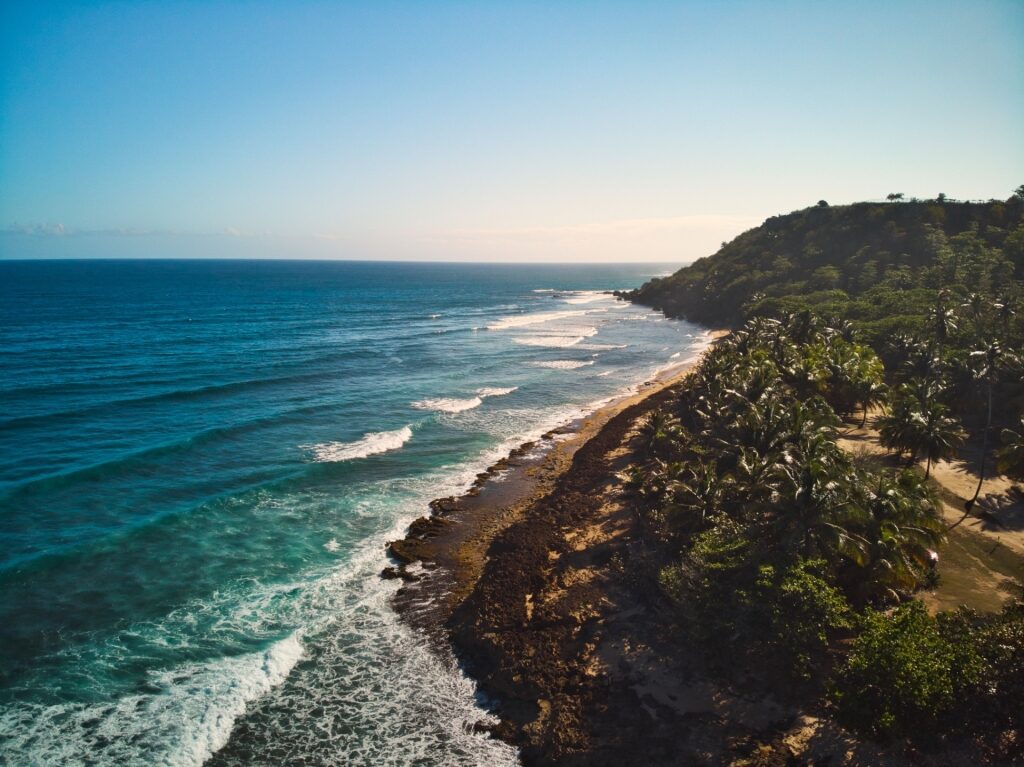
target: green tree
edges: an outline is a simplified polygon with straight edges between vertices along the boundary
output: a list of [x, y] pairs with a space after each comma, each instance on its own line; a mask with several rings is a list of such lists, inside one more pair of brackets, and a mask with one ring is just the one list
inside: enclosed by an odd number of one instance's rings
[[923, 397], [916, 396], [911, 386], [905, 385], [900, 388], [900, 395], [890, 412], [877, 420], [881, 446], [901, 452], [908, 452], [912, 463], [922, 452], [926, 458], [926, 479], [930, 474], [930, 468], [934, 461], [954, 456], [964, 437], [963, 431], [956, 419], [948, 415], [948, 408], [928, 395], [926, 388]]
[[943, 717], [955, 708], [958, 687], [979, 677], [981, 661], [975, 649], [969, 643], [954, 643], [943, 637], [935, 620], [920, 602], [914, 601], [895, 609], [892, 613], [868, 611], [864, 616], [861, 634], [854, 640], [846, 661], [837, 674], [832, 693], [840, 721], [860, 733], [881, 738], [908, 736], [920, 742], [938, 738]]
[[975, 361], [976, 377], [983, 383], [986, 395], [986, 417], [981, 452], [981, 463], [979, 471], [979, 480], [973, 497], [965, 503], [965, 516], [970, 513], [979, 496], [985, 477], [989, 436], [991, 429], [993, 410], [993, 393], [1001, 371], [1006, 364], [1018, 361], [1016, 355], [1003, 348], [999, 342], [993, 341], [970, 353], [971, 359]]
[[1007, 428], [1001, 432], [1002, 446], [996, 453], [998, 471], [1014, 478], [1024, 480], [1024, 418], [1021, 418], [1020, 431]]

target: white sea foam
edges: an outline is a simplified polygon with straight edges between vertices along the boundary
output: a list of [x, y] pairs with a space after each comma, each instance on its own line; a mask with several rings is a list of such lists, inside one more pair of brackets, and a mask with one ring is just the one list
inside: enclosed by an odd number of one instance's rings
[[360, 439], [350, 443], [340, 442], [323, 443], [304, 447], [310, 451], [317, 462], [337, 462], [358, 459], [398, 449], [412, 438], [412, 429], [410, 424], [399, 429], [392, 431], [367, 433]]
[[514, 343], [521, 345], [532, 346], [555, 348], [567, 348], [576, 345], [584, 340], [585, 336], [566, 336], [544, 335], [536, 335], [538, 336], [517, 337], [513, 339]]
[[505, 388], [497, 387], [484, 387], [477, 390], [477, 394], [481, 397], [488, 397], [503, 396], [511, 393], [517, 390], [519, 388], [514, 386]]
[[328, 551], [333, 553], [338, 551], [340, 549], [340, 545], [336, 538], [331, 538], [328, 542], [324, 544], [323, 548]]
[[473, 409], [481, 405], [484, 398], [506, 395], [517, 390], [518, 387], [482, 387], [477, 390], [476, 396], [468, 398], [430, 398], [410, 403], [415, 408], [453, 414]]
[[488, 324], [487, 328], [494, 331], [550, 322], [570, 317], [587, 315], [588, 310], [566, 310], [560, 311], [544, 312], [506, 316]]
[[612, 299], [613, 297], [602, 292], [594, 291], [579, 291], [574, 293], [571, 297], [564, 299], [565, 303], [573, 305], [587, 304], [602, 300]]
[[451, 398], [429, 398], [411, 403], [411, 406], [418, 409], [429, 410], [446, 413], [458, 413], [475, 408], [482, 404], [482, 398], [478, 396], [463, 399]]
[[297, 631], [260, 652], [221, 658], [208, 663], [189, 663], [149, 673], [148, 686], [160, 690], [160, 694], [128, 694], [111, 703], [22, 704], [8, 708], [0, 717], [0, 728], [8, 739], [4, 749], [10, 754], [31, 754], [31, 764], [163, 764], [179, 767], [198, 767], [227, 742], [236, 719], [245, 712], [247, 705], [282, 683], [303, 655], [303, 648]]
[[610, 344], [589, 343], [578, 346], [578, 348], [593, 351], [602, 351], [626, 348], [629, 345], [623, 344]]
[[548, 360], [544, 361], [533, 361], [528, 363], [529, 365], [542, 368], [571, 370], [595, 364], [594, 360], [585, 361], [567, 360]]
[[578, 324], [562, 325], [557, 328], [550, 330], [551, 334], [564, 335], [581, 335], [587, 337], [595, 336], [598, 332], [598, 328], [592, 325]]

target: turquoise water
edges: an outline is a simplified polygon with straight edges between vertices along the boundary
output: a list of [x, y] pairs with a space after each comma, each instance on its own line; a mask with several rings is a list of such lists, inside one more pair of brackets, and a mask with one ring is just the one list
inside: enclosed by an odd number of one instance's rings
[[386, 562], [384, 547], [436, 497], [461, 492], [482, 468], [512, 448], [698, 351], [707, 341], [701, 329], [594, 291], [636, 287], [663, 266], [534, 266], [288, 262], [0, 262], [0, 660], [0, 745], [10, 764], [197, 765], [209, 761], [235, 731], [232, 747], [212, 760], [220, 764], [514, 764], [509, 747], [469, 731], [483, 715], [469, 680], [434, 657], [387, 605], [396, 585], [376, 577]]

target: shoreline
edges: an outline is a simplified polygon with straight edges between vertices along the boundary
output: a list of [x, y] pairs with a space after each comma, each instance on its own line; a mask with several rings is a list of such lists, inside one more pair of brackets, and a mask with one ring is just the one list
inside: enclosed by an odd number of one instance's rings
[[[546, 433], [537, 441], [523, 443], [483, 472], [464, 495], [436, 499], [430, 503], [431, 515], [414, 520], [405, 536], [387, 545], [392, 563], [380, 575], [404, 581], [391, 602], [402, 620], [425, 634], [436, 653], [467, 671], [493, 705], [488, 707], [502, 720], [497, 726], [480, 723], [475, 727], [522, 748], [525, 763], [538, 763], [528, 755], [540, 756], [536, 742], [537, 695], [522, 692], [534, 684], [522, 674], [506, 674], [508, 664], [534, 658], [530, 672], [559, 684], [574, 677], [577, 670], [550, 658], [545, 662], [523, 630], [540, 608], [530, 605], [530, 590], [539, 581], [552, 580], [547, 563], [558, 543], [552, 539], [576, 528], [581, 521], [577, 507], [600, 505], [599, 498], [614, 475], [607, 462], [623, 458], [638, 421], [669, 398], [709, 348], [729, 331], [709, 331], [709, 343], [697, 354], [657, 372], [654, 377], [571, 422]], [[495, 635], [495, 627], [500, 635], [492, 646], [480, 647], [482, 635]], [[511, 577], [515, 584], [502, 584], [502, 575]], [[570, 636], [576, 630], [566, 623]]]
[[[431, 628], [443, 621], [444, 608], [435, 602], [444, 602], [450, 610], [468, 594], [480, 573], [489, 543], [501, 531], [519, 519], [527, 507], [552, 491], [557, 480], [570, 469], [577, 450], [598, 434], [617, 415], [680, 383], [697, 365], [705, 352], [730, 331], [710, 330], [708, 344], [690, 359], [659, 368], [652, 378], [630, 387], [624, 392], [597, 402], [594, 409], [542, 434], [538, 439], [525, 441], [478, 474], [470, 487], [460, 495], [435, 498], [429, 504], [431, 514], [412, 521], [404, 537], [388, 542], [386, 548], [392, 562], [380, 572], [384, 579], [400, 579], [405, 583], [392, 600], [401, 615], [419, 628]], [[419, 615], [417, 605], [429, 608]], [[653, 408], [656, 403], [649, 403], [645, 410]]]

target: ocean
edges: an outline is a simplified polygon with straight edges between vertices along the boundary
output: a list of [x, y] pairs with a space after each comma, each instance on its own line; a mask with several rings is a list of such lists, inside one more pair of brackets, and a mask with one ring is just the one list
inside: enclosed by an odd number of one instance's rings
[[398, 586], [377, 576], [387, 562], [385, 547], [437, 497], [463, 492], [483, 468], [515, 447], [651, 377], [656, 370], [694, 357], [708, 342], [703, 329], [618, 300], [600, 291], [632, 288], [666, 269], [663, 265], [496, 265], [265, 261], [135, 261], [0, 262], [0, 759], [12, 765], [516, 765], [514, 749], [472, 731], [488, 715], [470, 680], [432, 653], [423, 638], [400, 622], [388, 603]]

